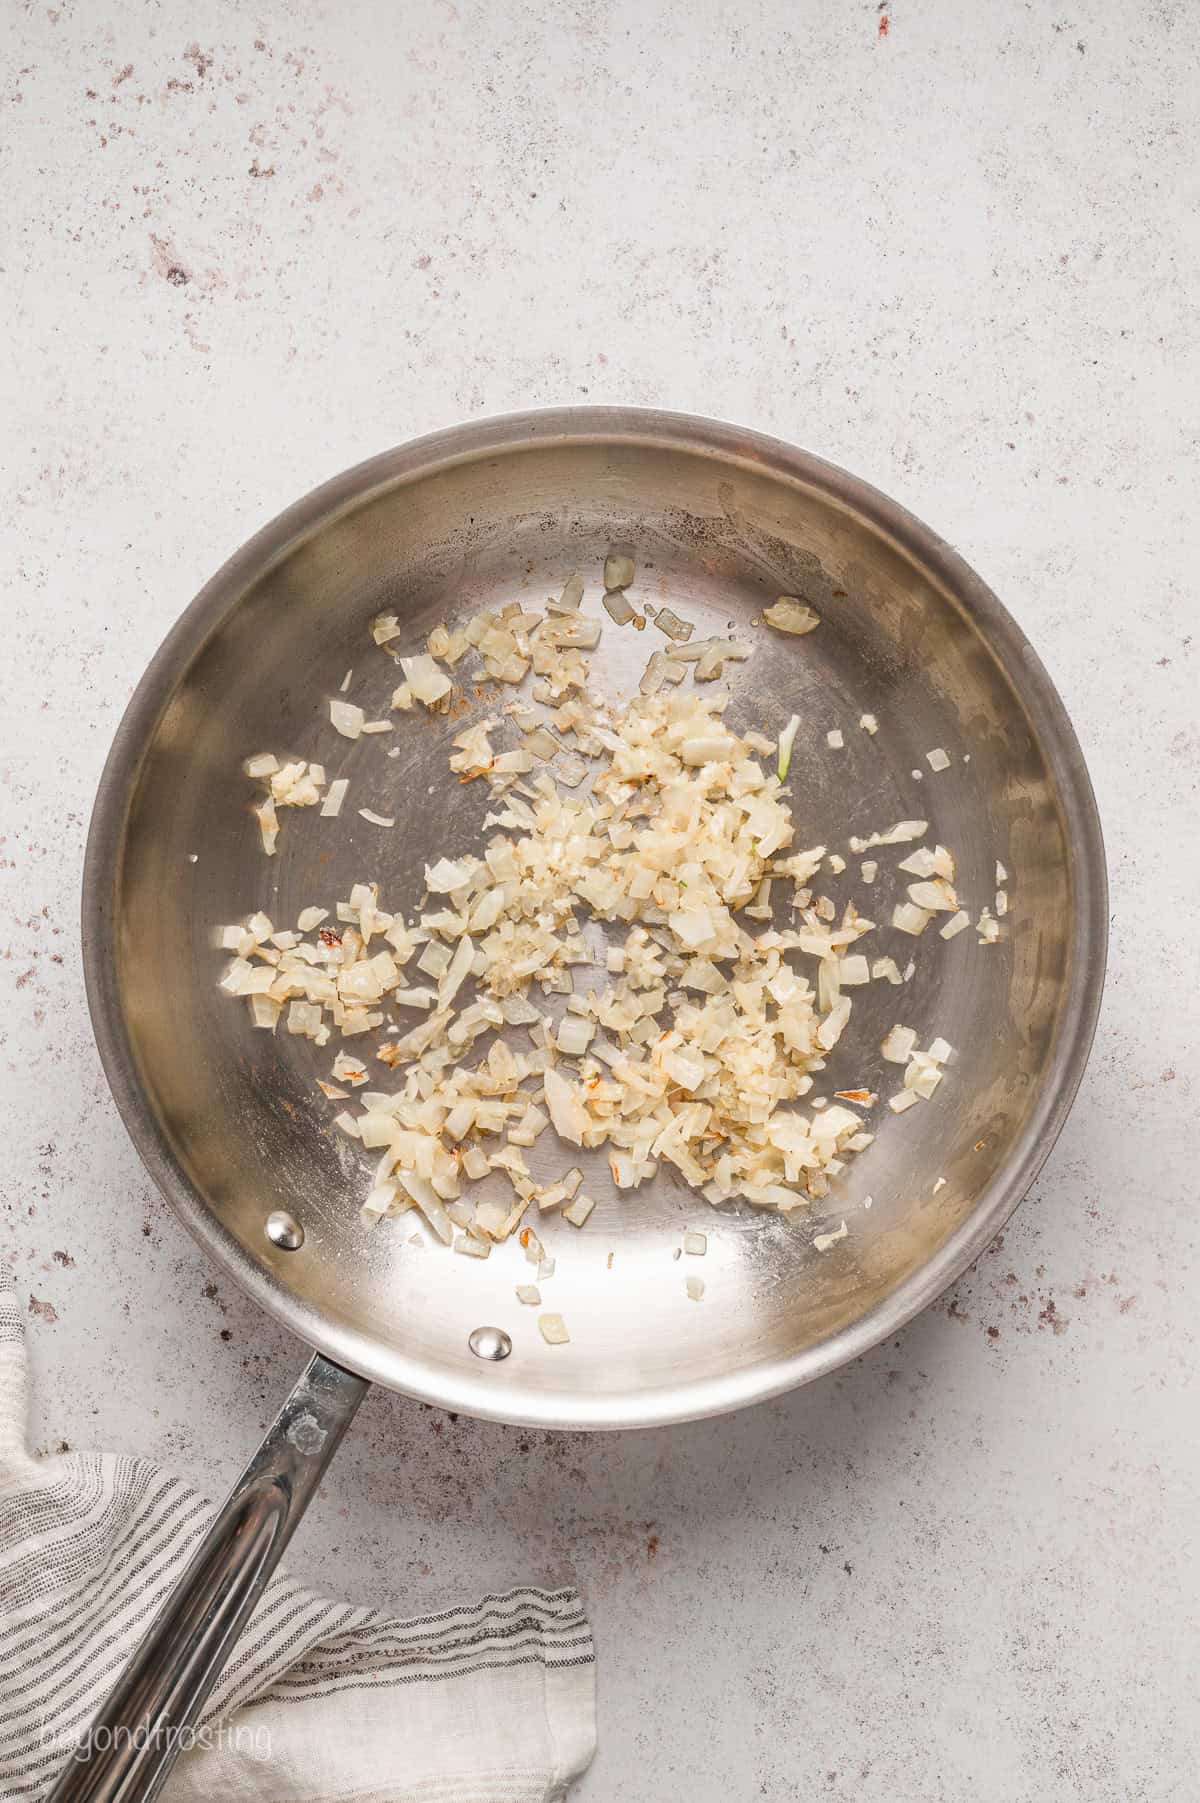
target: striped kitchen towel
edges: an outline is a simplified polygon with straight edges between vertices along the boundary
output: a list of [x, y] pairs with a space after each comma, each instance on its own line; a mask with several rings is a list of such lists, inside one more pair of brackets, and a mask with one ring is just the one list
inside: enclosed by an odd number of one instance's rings
[[[522, 1588], [404, 1622], [326, 1599], [280, 1572], [272, 1579], [165, 1790], [166, 1803], [251, 1803], [551, 1803], [587, 1767], [594, 1749], [594, 1657], [590, 1630], [575, 1591]], [[0, 1799], [8, 1803], [41, 1797], [86, 1737], [91, 1720], [180, 1571], [214, 1509], [186, 1485], [143, 1460], [92, 1453], [36, 1458], [26, 1448], [28, 1376], [23, 1327], [10, 1272], [0, 1266]]]

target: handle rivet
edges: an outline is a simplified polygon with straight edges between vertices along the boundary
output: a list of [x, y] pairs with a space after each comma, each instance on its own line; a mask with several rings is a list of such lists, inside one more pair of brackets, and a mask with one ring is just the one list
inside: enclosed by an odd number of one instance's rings
[[303, 1228], [295, 1218], [285, 1210], [275, 1210], [268, 1216], [265, 1225], [266, 1234], [269, 1240], [280, 1249], [291, 1251], [298, 1249], [303, 1245], [305, 1236]]
[[467, 1341], [471, 1350], [479, 1358], [493, 1362], [502, 1360], [508, 1357], [512, 1349], [512, 1342], [509, 1334], [502, 1329], [490, 1326], [480, 1326], [471, 1332]]

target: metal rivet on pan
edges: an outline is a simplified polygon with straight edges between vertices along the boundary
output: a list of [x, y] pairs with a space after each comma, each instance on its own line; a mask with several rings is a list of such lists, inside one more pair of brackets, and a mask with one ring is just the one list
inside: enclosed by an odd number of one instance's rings
[[302, 1246], [305, 1237], [303, 1227], [286, 1210], [276, 1210], [267, 1217], [265, 1228], [268, 1239], [279, 1248], [290, 1251], [295, 1250]]
[[501, 1329], [489, 1326], [481, 1326], [472, 1331], [467, 1342], [477, 1357], [490, 1361], [499, 1361], [508, 1357], [512, 1349], [512, 1342], [508, 1333]]

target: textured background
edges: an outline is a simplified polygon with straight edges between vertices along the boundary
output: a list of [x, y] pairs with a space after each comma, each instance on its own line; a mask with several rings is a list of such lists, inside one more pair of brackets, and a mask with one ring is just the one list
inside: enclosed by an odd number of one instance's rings
[[111, 1107], [90, 1041], [77, 948], [77, 888], [89, 801], [113, 728], [145, 660], [194, 590], [253, 529], [318, 480], [389, 444], [466, 416], [575, 400], [652, 403], [733, 417], [811, 446], [890, 490], [964, 550], [1029, 630], [1076, 719], [1099, 792], [1113, 874], [1113, 953], [1101, 1035], [1073, 1118], [1026, 1207], [956, 1293], [839, 1378], [730, 1420], [596, 1441], [500, 1431], [371, 1395], [292, 1560], [345, 1593], [412, 1612], [477, 1589], [572, 1572], [587, 1593], [600, 1649], [601, 1745], [580, 1803], [822, 1798], [875, 1802], [1192, 1799], [1200, 1736], [1195, 1700], [1197, 979], [1195, 490], [1198, 62], [1189, 8], [1168, 4], [773, 4], [344, 3], [93, 0], [50, 6], [8, 0], [1, 77], [0, 589], [7, 651], [0, 768], [5, 1146], [0, 1244], [27, 1296], [40, 1390], [36, 1440], [152, 1453], [221, 1491], [297, 1370], [301, 1348], [224, 1286], [147, 1186]]

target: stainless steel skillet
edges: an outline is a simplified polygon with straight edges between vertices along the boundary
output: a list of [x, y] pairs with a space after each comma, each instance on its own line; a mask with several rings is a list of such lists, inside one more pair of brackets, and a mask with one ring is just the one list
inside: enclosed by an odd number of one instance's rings
[[[542, 1427], [621, 1428], [717, 1414], [809, 1381], [865, 1351], [926, 1305], [980, 1252], [1024, 1194], [1061, 1127], [1082, 1073], [1099, 1006], [1106, 938], [1105, 870], [1098, 820], [1080, 750], [1058, 697], [1022, 632], [979, 578], [933, 533], [875, 490], [814, 457], [742, 429], [676, 414], [574, 408], [474, 423], [395, 450], [335, 479], [267, 526], [198, 596], [155, 657], [122, 722], [100, 786], [88, 848], [83, 911], [85, 970], [98, 1044], [119, 1110], [156, 1182], [219, 1265], [319, 1352], [173, 1602], [172, 1614], [107, 1707], [109, 1721], [187, 1719], [196, 1711], [370, 1379], [447, 1408]], [[890, 1093], [877, 1042], [897, 1018], [958, 1048], [951, 1076], [932, 1103], [890, 1118], [822, 1212], [789, 1221], [709, 1206], [666, 1181], [624, 1198], [588, 1173], [600, 1205], [582, 1234], [559, 1222], [551, 1306], [568, 1318], [571, 1344], [547, 1348], [513, 1294], [519, 1254], [478, 1263], [413, 1243], [410, 1216], [368, 1231], [358, 1217], [364, 1170], [315, 1101], [330, 1055], [249, 1029], [242, 1010], [217, 993], [210, 929], [260, 906], [282, 923], [313, 901], [330, 907], [356, 880], [377, 879], [388, 907], [413, 908], [427, 860], [479, 844], [486, 799], [446, 781], [447, 740], [463, 721], [408, 720], [386, 741], [336, 739], [322, 703], [354, 665], [353, 699], [383, 715], [396, 672], [365, 630], [375, 612], [398, 611], [415, 646], [435, 623], [520, 597], [540, 600], [578, 568], [596, 599], [601, 560], [613, 543], [636, 554], [635, 596], [672, 605], [706, 634], [738, 626], [760, 647], [733, 678], [733, 718], [775, 733], [793, 711], [802, 715], [790, 785], [803, 842], [831, 845], [917, 815], [957, 854], [960, 887], [976, 908], [992, 902], [998, 858], [1009, 873], [1004, 942], [918, 940], [912, 981], [860, 990], [841, 1070]], [[277, 859], [261, 856], [240, 761], [263, 748], [316, 758], [352, 782], [342, 820], [287, 814]], [[647, 635], [607, 630], [592, 664], [600, 687], [629, 692], [648, 656]], [[87, 1796], [151, 1796], [169, 1767], [168, 1763], [90, 1761]], [[783, 592], [804, 595], [823, 616], [819, 632], [787, 641], [754, 624], [764, 604]], [[671, 1251], [688, 1223], [709, 1233], [703, 1304], [690, 1303]], [[891, 914], [893, 859], [882, 857], [875, 918]], [[846, 1215], [851, 1235], [820, 1255], [811, 1238]], [[391, 834], [358, 818], [358, 805], [397, 816]], [[830, 893], [863, 895], [857, 861]], [[935, 774], [925, 754], [938, 746], [952, 761]], [[858, 728], [864, 711], [881, 722], [874, 738]]]

